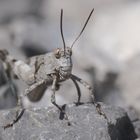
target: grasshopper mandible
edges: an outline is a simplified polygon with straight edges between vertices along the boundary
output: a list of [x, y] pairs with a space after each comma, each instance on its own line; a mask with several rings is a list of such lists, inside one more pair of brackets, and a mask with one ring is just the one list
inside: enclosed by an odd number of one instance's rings
[[[55, 91], [58, 89], [59, 83], [64, 81], [68, 79], [71, 79], [75, 85], [77, 90], [78, 96], [78, 104], [80, 103], [80, 99], [81, 95], [79, 86], [77, 82], [77, 81], [87, 88], [89, 90], [92, 102], [96, 105], [97, 105], [94, 100], [93, 88], [86, 82], [80, 78], [72, 74], [72, 58], [71, 60], [72, 52], [72, 48], [83, 32], [94, 10], [93, 8], [92, 11], [91, 11], [81, 31], [72, 44], [71, 47], [66, 47], [66, 46], [63, 34], [63, 27], [62, 23], [63, 19], [63, 9], [61, 9], [60, 26], [61, 35], [63, 43], [63, 48], [58, 48], [54, 51], [43, 55], [40, 55], [29, 58], [29, 59], [28, 63], [22, 62], [24, 61], [14, 59], [10, 56], [7, 55], [7, 60], [11, 66], [14, 73], [17, 77], [25, 82], [28, 86], [28, 87], [25, 91], [24, 95], [29, 97], [30, 100], [34, 102], [40, 100], [44, 93], [44, 92], [48, 86], [51, 86], [52, 95], [51, 96], [51, 101], [61, 112], [65, 111], [56, 103], [55, 95]], [[7, 128], [12, 126], [19, 120], [23, 113], [25, 109], [24, 110], [23, 106], [21, 112], [17, 111], [17, 115], [14, 121], [3, 127]], [[21, 107], [21, 98], [19, 98], [18, 103], [19, 107]]]

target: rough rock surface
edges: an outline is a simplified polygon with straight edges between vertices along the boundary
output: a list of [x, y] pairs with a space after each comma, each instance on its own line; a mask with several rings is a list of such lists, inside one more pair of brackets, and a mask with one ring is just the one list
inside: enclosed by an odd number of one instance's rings
[[[112, 107], [104, 105], [102, 105], [102, 109], [106, 114], [108, 119], [108, 123], [107, 121], [104, 117], [99, 115], [96, 110], [93, 104], [85, 104], [78, 106], [77, 106], [73, 104], [71, 105], [64, 106], [70, 122], [72, 124], [70, 125], [69, 126], [67, 120], [61, 119], [63, 117], [55, 107], [35, 109], [29, 109], [25, 111], [22, 117], [18, 123], [13, 126], [13, 128], [9, 128], [5, 130], [1, 127], [0, 128], [0, 140], [134, 140], [136, 137], [133, 127], [127, 115], [123, 109], [116, 107]], [[0, 126], [2, 126], [7, 123], [13, 118], [15, 114], [14, 110], [9, 110], [5, 111], [0, 111]]]
[[132, 107], [130, 107], [126, 109], [126, 111], [134, 127], [135, 131], [135, 132], [139, 138], [140, 140], [140, 122], [139, 113], [136, 111], [138, 110], [136, 110]]

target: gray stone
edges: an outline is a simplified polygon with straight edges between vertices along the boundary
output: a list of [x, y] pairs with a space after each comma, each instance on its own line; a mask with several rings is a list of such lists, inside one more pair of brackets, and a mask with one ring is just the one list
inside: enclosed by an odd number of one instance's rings
[[[133, 127], [127, 115], [123, 109], [116, 107], [112, 107], [104, 105], [102, 105], [102, 110], [106, 113], [108, 120], [108, 121], [102, 116], [98, 114], [93, 104], [85, 104], [78, 106], [71, 104], [64, 107], [69, 118], [69, 120], [71, 124], [69, 126], [67, 120], [62, 119], [63, 117], [55, 107], [27, 109], [24, 113], [21, 119], [11, 128], [9, 128], [5, 130], [1, 127], [0, 128], [0, 140], [86, 140], [134, 140], [136, 137]], [[0, 112], [0, 126], [2, 126], [7, 123], [13, 118], [15, 114], [15, 110], [11, 109], [13, 110], [1, 111]]]
[[128, 115], [134, 127], [135, 132], [140, 139], [140, 119], [139, 114], [135, 108], [131, 107], [130, 107], [126, 109]]

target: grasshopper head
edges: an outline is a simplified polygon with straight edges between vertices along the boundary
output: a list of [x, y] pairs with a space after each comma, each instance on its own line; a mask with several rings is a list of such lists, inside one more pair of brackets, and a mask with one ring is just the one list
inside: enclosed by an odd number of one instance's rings
[[57, 48], [54, 53], [55, 56], [57, 60], [57, 63], [59, 67], [58, 68], [60, 76], [63, 80], [63, 77], [65, 79], [69, 77], [71, 73], [72, 69], [72, 59], [71, 61], [72, 49], [70, 47], [66, 47], [65, 50], [62, 48]]
[[64, 48], [66, 49], [61, 48], [57, 48], [54, 52], [56, 58], [59, 59], [60, 57], [64, 57], [62, 58], [67, 57], [71, 57], [72, 53], [72, 49], [69, 47]]

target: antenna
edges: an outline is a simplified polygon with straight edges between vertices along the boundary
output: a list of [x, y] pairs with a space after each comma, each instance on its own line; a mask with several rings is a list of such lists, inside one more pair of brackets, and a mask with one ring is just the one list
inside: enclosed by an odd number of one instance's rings
[[64, 38], [63, 33], [63, 9], [61, 9], [61, 13], [60, 22], [60, 27], [61, 35], [63, 43], [64, 49], [64, 55], [65, 53], [66, 47]]
[[92, 14], [94, 10], [93, 8], [89, 15], [81, 31], [74, 41], [71, 46], [71, 50], [72, 48], [81, 35], [83, 32]]

